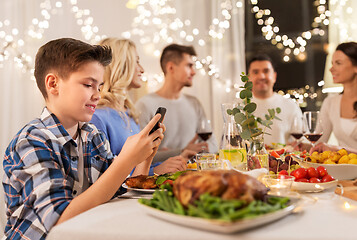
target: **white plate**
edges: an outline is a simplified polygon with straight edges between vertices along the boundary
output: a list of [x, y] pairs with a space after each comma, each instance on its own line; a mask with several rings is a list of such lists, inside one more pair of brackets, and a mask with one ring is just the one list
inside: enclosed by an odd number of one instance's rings
[[336, 179], [341, 180], [346, 180], [353, 179], [357, 178], [357, 165], [355, 164], [322, 164], [314, 163], [298, 160], [299, 164], [303, 167], [312, 167], [317, 168], [318, 166], [322, 166], [326, 168], [327, 172]]
[[155, 189], [148, 189], [132, 188], [127, 186], [126, 183], [123, 183], [122, 186], [123, 188], [127, 188], [126, 189], [135, 191], [143, 193], [154, 193], [157, 188]]
[[338, 180], [333, 180], [333, 181], [322, 183], [315, 183], [297, 182], [293, 182], [291, 189], [296, 191], [307, 192], [320, 192], [327, 189], [336, 187], [337, 185]]
[[179, 215], [159, 210], [148, 206], [143, 204], [139, 204], [148, 214], [160, 219], [188, 227], [204, 230], [222, 233], [232, 233], [248, 229], [272, 222], [284, 217], [289, 214], [297, 207], [298, 199], [291, 199], [290, 205], [285, 208], [272, 213], [270, 213], [258, 216], [252, 219], [245, 219], [239, 220], [232, 222], [228, 222], [217, 220], [207, 219], [195, 217]]

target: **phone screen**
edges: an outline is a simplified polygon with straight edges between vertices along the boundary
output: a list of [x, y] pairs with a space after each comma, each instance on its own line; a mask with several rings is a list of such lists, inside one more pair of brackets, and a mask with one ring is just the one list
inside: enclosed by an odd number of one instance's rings
[[166, 108], [162, 107], [159, 107], [156, 112], [155, 115], [159, 113], [161, 114], [161, 118], [159, 120], [152, 129], [149, 134], [151, 134], [156, 131], [159, 127], [159, 123], [162, 123], [164, 116], [166, 112]]

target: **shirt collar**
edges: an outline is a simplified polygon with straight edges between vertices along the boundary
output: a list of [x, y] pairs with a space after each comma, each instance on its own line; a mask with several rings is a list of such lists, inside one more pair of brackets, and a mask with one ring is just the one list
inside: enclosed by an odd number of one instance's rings
[[[77, 145], [76, 143], [69, 134], [58, 119], [55, 114], [54, 114], [46, 107], [45, 107], [40, 117], [40, 119], [45, 126], [50, 131], [57, 137], [60, 144], [64, 146], [68, 142], [72, 141], [75, 146]], [[90, 141], [90, 140], [93, 136], [94, 129], [87, 124], [89, 123], [83, 122], [79, 122], [80, 135], [83, 142], [85, 142]]]

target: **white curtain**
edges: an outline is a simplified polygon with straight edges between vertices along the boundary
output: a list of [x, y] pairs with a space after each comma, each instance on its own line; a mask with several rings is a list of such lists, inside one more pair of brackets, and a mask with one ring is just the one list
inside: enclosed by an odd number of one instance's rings
[[[9, 60], [0, 61], [0, 77], [1, 81], [0, 98], [1, 103], [0, 112], [0, 153], [2, 157], [11, 139], [26, 123], [39, 116], [44, 105], [42, 96], [37, 88], [35, 81], [31, 79], [32, 73], [28, 71], [24, 72], [12, 59], [19, 53], [25, 53], [34, 59], [37, 49], [49, 40], [64, 37], [70, 37], [85, 40], [74, 14], [71, 10], [74, 0], [0, 0], [0, 50], [3, 50], [6, 35], [12, 35], [15, 42], [20, 38], [24, 40], [24, 47], [8, 48]], [[221, 16], [221, 3], [226, 2], [221, 0], [173, 0], [169, 3], [177, 9], [176, 18], [189, 19], [192, 27], [199, 30], [198, 38], [207, 39], [205, 47], [192, 42], [198, 53], [198, 58], [203, 58], [209, 55], [213, 57], [213, 62], [219, 69], [220, 81], [203, 75], [199, 73], [195, 76], [194, 86], [186, 91], [198, 97], [203, 105], [209, 118], [213, 121], [215, 134], [219, 138], [221, 133], [222, 123], [220, 103], [233, 101], [235, 97], [233, 92], [226, 92], [226, 81], [240, 83], [239, 75], [245, 68], [244, 41], [244, 5], [233, 14], [230, 23], [230, 29], [226, 30], [223, 39], [219, 40], [208, 39], [208, 30], [213, 18]], [[134, 19], [138, 14], [136, 9], [128, 9], [125, 5], [128, 1], [108, 0], [99, 1], [95, 0], [77, 1], [78, 9], [89, 9], [93, 22], [98, 28], [99, 34], [114, 37], [122, 37], [122, 33], [131, 30]], [[142, 64], [148, 74], [160, 74], [159, 58], [148, 53], [148, 49], [153, 47], [161, 50], [165, 45], [156, 46], [152, 43], [148, 44], [140, 44], [138, 37], [133, 36], [132, 40], [137, 43], [139, 54], [142, 60]], [[27, 33], [34, 18], [43, 19], [40, 6], [46, 9], [46, 4], [53, 6], [50, 11], [49, 28], [44, 30], [42, 39], [29, 37]], [[140, 96], [153, 89], [142, 89]], [[0, 202], [0, 214], [4, 213], [3, 206]], [[190, 44], [183, 40], [181, 44]]]
[[326, 61], [326, 65], [325, 69], [324, 78], [325, 83], [324, 90], [328, 92], [328, 90], [337, 87], [341, 87], [342, 85], [333, 84], [332, 76], [329, 70], [331, 67], [332, 54], [333, 54], [338, 44], [345, 42], [353, 41], [357, 41], [357, 1], [353, 0], [345, 0], [341, 1], [337, 0], [330, 0], [329, 5], [331, 13], [329, 28], [329, 38], [328, 55]]

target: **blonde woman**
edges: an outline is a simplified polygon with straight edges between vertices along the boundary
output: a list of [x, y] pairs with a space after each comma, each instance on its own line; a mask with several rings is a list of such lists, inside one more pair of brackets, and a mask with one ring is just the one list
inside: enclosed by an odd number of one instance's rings
[[[111, 47], [113, 56], [111, 64], [106, 67], [104, 75], [104, 84], [101, 91], [101, 98], [91, 121], [100, 130], [104, 132], [110, 143], [110, 147], [114, 155], [119, 154], [127, 138], [139, 132], [140, 128], [138, 124], [138, 114], [133, 104], [128, 95], [128, 91], [133, 88], [141, 88], [141, 78], [144, 70], [140, 63], [140, 59], [137, 53], [136, 47], [134, 43], [127, 39], [108, 38], [101, 41], [100, 45], [106, 45]], [[159, 174], [163, 174], [169, 172], [181, 171], [186, 169], [186, 158], [182, 156], [177, 156], [168, 159], [162, 163], [156, 163], [150, 167], [151, 163], [144, 162], [136, 166], [132, 176], [142, 174], [146, 175]], [[189, 153], [185, 152], [186, 156]]]

